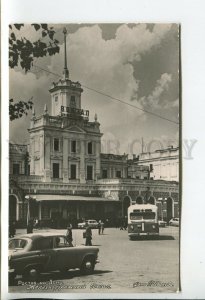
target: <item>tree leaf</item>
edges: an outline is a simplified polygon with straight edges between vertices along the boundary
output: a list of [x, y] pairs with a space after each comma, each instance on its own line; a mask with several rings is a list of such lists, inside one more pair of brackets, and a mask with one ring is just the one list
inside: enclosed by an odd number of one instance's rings
[[16, 41], [16, 37], [14, 33], [12, 32], [10, 36], [12, 40]]
[[37, 32], [40, 28], [40, 25], [38, 24], [32, 24], [30, 25], [34, 26], [34, 27]]
[[55, 31], [49, 31], [49, 35], [48, 33], [50, 39], [53, 40], [54, 35]]
[[44, 24], [41, 24], [42, 29], [47, 30], [48, 30], [48, 25], [43, 23]]
[[46, 31], [42, 31], [42, 37], [43, 37], [47, 36], [47, 32]]
[[14, 25], [18, 31], [19, 30], [20, 30], [23, 25], [24, 27], [24, 24], [20, 23], [22, 24], [14, 24]]

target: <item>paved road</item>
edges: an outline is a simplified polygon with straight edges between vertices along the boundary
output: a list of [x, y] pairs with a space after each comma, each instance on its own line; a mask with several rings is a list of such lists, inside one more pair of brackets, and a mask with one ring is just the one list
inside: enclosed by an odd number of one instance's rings
[[[160, 238], [148, 239], [145, 238], [132, 241], [128, 239], [127, 231], [123, 231], [113, 228], [105, 229], [104, 235], [99, 236], [97, 230], [93, 230], [93, 245], [99, 246], [100, 250], [99, 257], [100, 263], [97, 264], [93, 275], [85, 276], [80, 275], [79, 270], [70, 270], [67, 275], [62, 276], [58, 271], [51, 274], [45, 274], [41, 276], [41, 284], [22, 283], [21, 276], [17, 278], [15, 285], [10, 287], [10, 292], [62, 292], [87, 292], [91, 293], [108, 292], [129, 292], [133, 293], [146, 292], [173, 292], [178, 290], [179, 272], [179, 229], [175, 227], [168, 227], [166, 228], [160, 228]], [[83, 245], [82, 230], [73, 230], [74, 243]], [[58, 230], [61, 233], [66, 231]]]

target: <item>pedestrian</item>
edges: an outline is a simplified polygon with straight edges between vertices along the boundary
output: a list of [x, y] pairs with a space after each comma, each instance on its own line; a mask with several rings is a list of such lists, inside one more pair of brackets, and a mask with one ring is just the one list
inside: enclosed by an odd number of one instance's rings
[[98, 233], [100, 236], [101, 232], [101, 220], [99, 220], [98, 225]]
[[67, 228], [66, 237], [67, 242], [68, 242], [69, 247], [73, 247], [72, 240], [73, 242], [72, 233], [72, 224], [69, 224]]
[[10, 223], [9, 230], [9, 236], [10, 238], [15, 236], [16, 232], [15, 223], [15, 221], [13, 221]]
[[33, 220], [29, 220], [27, 226], [27, 234], [32, 233], [33, 233]]
[[36, 228], [36, 230], [39, 226], [39, 222], [37, 218], [35, 218], [34, 221], [34, 228]]
[[86, 226], [85, 237], [86, 241], [85, 242], [85, 246], [92, 246], [92, 241], [91, 243], [92, 237], [92, 232], [91, 228], [86, 220], [85, 228]]
[[101, 222], [101, 231], [102, 235], [104, 231], [104, 224], [105, 223]]
[[123, 219], [121, 219], [120, 222], [120, 230], [124, 230], [124, 226]]
[[127, 217], [125, 215], [124, 224], [124, 229], [127, 230], [128, 222]]

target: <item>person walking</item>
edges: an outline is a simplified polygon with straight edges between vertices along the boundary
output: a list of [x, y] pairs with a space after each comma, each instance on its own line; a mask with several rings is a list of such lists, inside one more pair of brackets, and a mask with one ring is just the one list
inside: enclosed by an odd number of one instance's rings
[[123, 218], [121, 218], [120, 223], [120, 230], [124, 230], [124, 225]]
[[101, 222], [101, 231], [102, 235], [104, 231], [104, 224], [105, 223]]
[[92, 246], [92, 241], [91, 243], [92, 237], [92, 232], [91, 228], [86, 220], [85, 228], [86, 226], [85, 237], [86, 241], [85, 242], [85, 246]]
[[27, 234], [32, 233], [33, 233], [33, 221], [31, 218], [28, 222], [27, 229]]
[[98, 225], [98, 233], [100, 236], [101, 232], [101, 220], [99, 220]]
[[12, 221], [10, 224], [9, 229], [9, 236], [10, 238], [14, 237], [16, 233], [15, 222], [16, 221]]
[[72, 233], [72, 226], [70, 223], [67, 228], [66, 237], [66, 239], [68, 243], [69, 247], [73, 247], [72, 240], [73, 242]]

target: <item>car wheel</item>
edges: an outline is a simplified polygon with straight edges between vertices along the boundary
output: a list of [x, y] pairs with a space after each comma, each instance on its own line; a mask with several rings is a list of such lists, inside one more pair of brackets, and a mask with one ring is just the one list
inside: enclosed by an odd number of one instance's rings
[[65, 268], [60, 269], [61, 274], [66, 274], [69, 270], [69, 269], [65, 267]]
[[88, 275], [93, 273], [94, 269], [95, 266], [93, 257], [86, 257], [83, 262], [81, 266], [80, 270], [83, 275]]
[[27, 268], [26, 269], [23, 274], [23, 278], [28, 281], [28, 280], [35, 281], [38, 279], [40, 272], [40, 270], [38, 266], [31, 266]]

